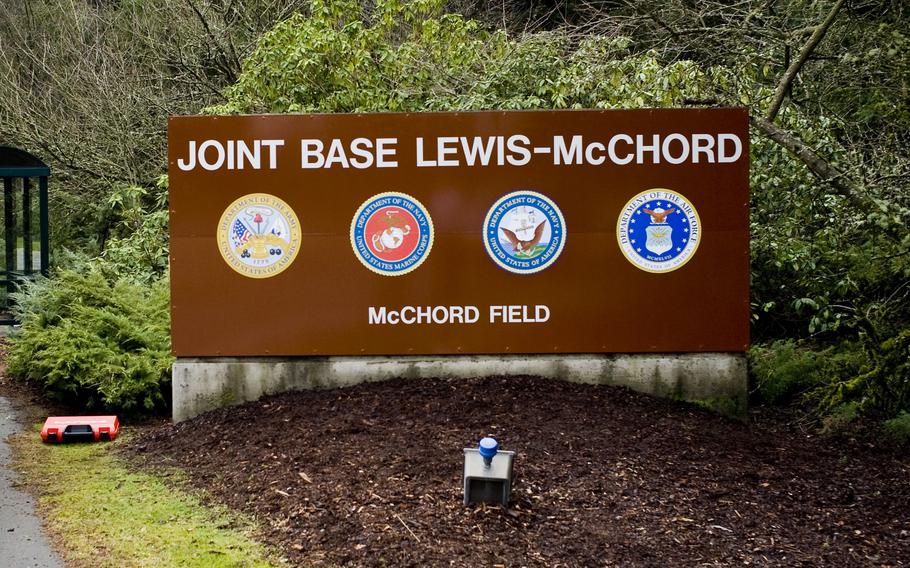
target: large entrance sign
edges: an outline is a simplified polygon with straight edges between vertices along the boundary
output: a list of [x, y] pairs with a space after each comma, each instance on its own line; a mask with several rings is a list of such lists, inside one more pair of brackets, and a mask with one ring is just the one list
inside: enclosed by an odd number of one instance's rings
[[256, 356], [743, 352], [749, 343], [748, 115], [745, 109], [668, 109], [613, 111], [536, 111], [398, 114], [177, 117], [169, 121], [170, 210], [173, 349], [178, 357]]

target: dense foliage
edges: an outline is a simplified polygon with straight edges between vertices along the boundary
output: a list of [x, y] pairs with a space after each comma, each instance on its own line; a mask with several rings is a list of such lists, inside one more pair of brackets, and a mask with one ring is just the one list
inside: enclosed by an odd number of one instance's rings
[[662, 65], [655, 52], [631, 53], [628, 39], [599, 36], [577, 38], [560, 32], [540, 32], [516, 41], [501, 31], [490, 32], [478, 22], [453, 14], [442, 14], [439, 1], [404, 3], [397, 0], [379, 0], [366, 22], [361, 20], [361, 3], [348, 0], [329, 2], [316, 1], [310, 16], [296, 15], [264, 35], [244, 65], [238, 82], [227, 90], [228, 102], [211, 108], [209, 112], [351, 112], [552, 108], [616, 108], [682, 105], [685, 98], [707, 98], [708, 79], [695, 63], [682, 61]]
[[[83, 200], [102, 226], [81, 222], [83, 212], [64, 213], [66, 230], [103, 244], [103, 257], [92, 262], [112, 290], [125, 277], [150, 294], [166, 268], [164, 192], [153, 183], [163, 171], [163, 116], [204, 107], [208, 113], [354, 112], [556, 108], [620, 108], [723, 105], [749, 107], [753, 122], [751, 159], [753, 351], [751, 357], [758, 401], [808, 401], [821, 415], [899, 417], [910, 408], [907, 335], [910, 307], [910, 161], [905, 151], [910, 139], [910, 46], [902, 3], [795, 0], [782, 10], [767, 2], [712, 3], [652, 3], [646, 1], [538, 4], [507, 0], [500, 3], [382, 0], [366, 4], [349, 0], [315, 0], [298, 12], [301, 2], [224, 3], [207, 1], [137, 0], [66, 12], [65, 3], [43, 0], [37, 10], [61, 9], [85, 31], [87, 22], [97, 17], [100, 35], [64, 33], [63, 44], [38, 55], [19, 45], [0, 56], [0, 65], [19, 70], [0, 82], [0, 100], [21, 100], [21, 93], [46, 83], [59, 101], [72, 97], [54, 68], [87, 42], [100, 54], [95, 66], [80, 67], [98, 98], [106, 101], [100, 63], [115, 61], [131, 73], [133, 106], [122, 107], [118, 142], [139, 151], [116, 155], [110, 144], [116, 135], [100, 127], [87, 139], [58, 130], [67, 151], [83, 143], [92, 149], [85, 161], [74, 160], [67, 172], [84, 187], [86, 176], [101, 184]], [[0, 106], [0, 134], [33, 144], [41, 136], [28, 129], [34, 114]], [[213, 37], [218, 41], [189, 43], [184, 51], [162, 43], [169, 30], [181, 37]], [[67, 21], [41, 25], [31, 20], [44, 38]], [[29, 58], [43, 61], [38, 72], [20, 68]], [[42, 120], [61, 122], [49, 101]], [[111, 167], [95, 178], [84, 171], [97, 164]], [[146, 104], [155, 118], [132, 119]], [[137, 30], [143, 30], [137, 47], [125, 53]], [[124, 193], [124, 179], [145, 190]], [[159, 79], [153, 97], [146, 70]]]
[[56, 273], [53, 280], [42, 280], [27, 287], [20, 297], [23, 309], [28, 310], [23, 321], [23, 332], [15, 338], [9, 357], [9, 371], [42, 385], [51, 397], [88, 409], [103, 409], [147, 413], [166, 408], [171, 362], [169, 335], [169, 293], [166, 281], [149, 286], [138, 285], [124, 280], [112, 283], [96, 267], [80, 270], [62, 270]]
[[22, 331], [13, 339], [8, 358], [9, 372], [40, 384], [51, 397], [90, 409], [108, 409], [134, 414], [145, 414], [163, 410], [168, 406], [171, 364], [169, 290], [167, 277], [166, 210], [147, 211], [138, 205], [145, 191], [136, 187], [126, 187], [114, 193], [111, 202], [125, 220], [119, 228], [121, 235], [112, 238], [104, 256], [91, 259], [76, 255], [49, 279], [42, 278], [27, 284], [15, 295], [17, 314], [22, 322]]

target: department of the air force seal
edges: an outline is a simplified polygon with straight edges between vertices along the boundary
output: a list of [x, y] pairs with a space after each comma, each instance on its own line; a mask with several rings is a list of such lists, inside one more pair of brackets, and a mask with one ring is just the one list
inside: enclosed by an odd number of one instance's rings
[[351, 243], [358, 260], [371, 271], [386, 276], [399, 276], [413, 271], [425, 261], [431, 250], [433, 244], [434, 232], [432, 220], [427, 210], [418, 200], [406, 194], [394, 192], [387, 192], [370, 197], [357, 210], [351, 223]]
[[281, 273], [292, 263], [300, 248], [301, 231], [299, 221], [295, 213], [283, 200], [269, 194], [253, 193], [235, 200], [223, 213], [217, 226], [217, 239], [219, 251], [227, 264], [238, 273], [251, 278], [267, 278]]
[[544, 270], [554, 263], [563, 250], [566, 239], [566, 227], [564, 218], [560, 210], [554, 202], [542, 194], [527, 190], [522, 190], [505, 195], [495, 202], [488, 212], [483, 225], [485, 247], [489, 255], [496, 264], [508, 271], [520, 274], [531, 274]]
[[656, 188], [640, 193], [627, 202], [620, 214], [617, 226], [617, 236], [620, 248], [627, 259], [640, 269], [654, 273], [664, 273], [678, 269], [690, 260], [699, 246], [701, 229], [698, 213], [690, 201], [680, 194], [666, 189]]

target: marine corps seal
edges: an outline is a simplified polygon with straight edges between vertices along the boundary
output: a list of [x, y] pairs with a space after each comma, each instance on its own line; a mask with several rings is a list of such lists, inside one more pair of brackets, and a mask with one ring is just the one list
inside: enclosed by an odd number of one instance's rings
[[279, 274], [291, 264], [299, 251], [301, 235], [299, 220], [288, 204], [275, 196], [263, 193], [256, 193], [243, 196], [231, 203], [223, 213], [218, 223], [217, 236], [219, 250], [226, 263], [235, 271], [250, 278], [267, 278]]
[[425, 261], [433, 245], [434, 232], [432, 220], [426, 209], [418, 200], [404, 193], [387, 192], [370, 197], [357, 210], [351, 223], [351, 243], [355, 254], [361, 263], [375, 273], [387, 276], [399, 276], [413, 271]]
[[679, 269], [691, 259], [699, 246], [701, 230], [700, 220], [697, 211], [690, 201], [679, 193], [667, 189], [655, 188], [640, 193], [628, 201], [621, 211], [617, 225], [617, 237], [621, 251], [632, 264], [645, 271], [655, 273], [664, 273]]

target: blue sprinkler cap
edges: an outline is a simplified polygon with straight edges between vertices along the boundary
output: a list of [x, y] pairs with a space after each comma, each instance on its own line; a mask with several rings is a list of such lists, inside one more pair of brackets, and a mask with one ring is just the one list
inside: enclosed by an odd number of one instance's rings
[[486, 460], [491, 460], [496, 455], [498, 448], [498, 442], [494, 439], [490, 437], [484, 437], [479, 444], [479, 454]]

